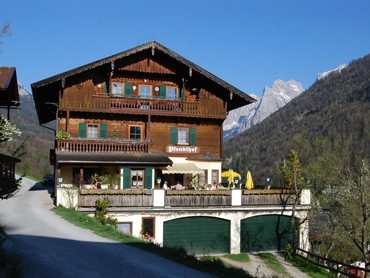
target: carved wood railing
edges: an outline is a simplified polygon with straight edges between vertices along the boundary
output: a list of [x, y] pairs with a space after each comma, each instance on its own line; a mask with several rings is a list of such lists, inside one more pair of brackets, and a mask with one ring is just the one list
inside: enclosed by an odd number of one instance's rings
[[189, 102], [177, 100], [171, 100], [155, 98], [151, 99], [135, 98], [112, 97], [108, 96], [95, 95], [84, 101], [74, 99], [62, 98], [60, 100], [59, 110], [82, 111], [95, 111], [114, 113], [146, 114], [182, 116], [189, 117], [197, 117], [218, 118], [222, 119], [226, 118], [227, 112], [225, 107], [221, 103], [217, 103], [213, 101], [207, 100]]
[[57, 139], [57, 151], [82, 152], [113, 152], [144, 153], [148, 153], [149, 147], [152, 142], [151, 140], [139, 141], [132, 141], [124, 140], [126, 141], [112, 139], [108, 140], [93, 140], [81, 138], [76, 138], [72, 139]]

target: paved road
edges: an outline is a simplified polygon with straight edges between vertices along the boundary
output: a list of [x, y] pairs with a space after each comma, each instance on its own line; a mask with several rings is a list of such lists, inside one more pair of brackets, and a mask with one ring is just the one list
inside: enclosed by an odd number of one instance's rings
[[74, 277], [82, 278], [87, 277], [91, 278], [98, 277], [179, 277], [210, 277], [209, 275], [196, 271], [150, 253], [145, 252], [138, 249], [111, 241], [100, 237], [87, 230], [72, 225], [50, 211], [53, 205], [47, 191], [42, 185], [24, 178], [20, 192], [10, 199], [6, 200], [0, 200], [0, 224], [4, 226], [11, 240], [8, 245], [16, 248], [22, 255], [25, 266], [25, 277], [35, 278], [50, 277]]

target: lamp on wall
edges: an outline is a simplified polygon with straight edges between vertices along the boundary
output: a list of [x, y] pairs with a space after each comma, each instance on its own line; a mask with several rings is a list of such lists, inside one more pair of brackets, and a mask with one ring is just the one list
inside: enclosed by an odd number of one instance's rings
[[162, 178], [158, 176], [157, 179], [157, 183], [159, 188], [161, 183], [162, 179]]
[[58, 187], [60, 187], [63, 181], [63, 177], [59, 176], [57, 180], [58, 180]]

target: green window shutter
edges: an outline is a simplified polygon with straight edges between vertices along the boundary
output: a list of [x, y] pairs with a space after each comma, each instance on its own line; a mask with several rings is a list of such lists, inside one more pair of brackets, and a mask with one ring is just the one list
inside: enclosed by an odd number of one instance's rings
[[196, 143], [196, 128], [190, 128], [190, 145], [195, 145]]
[[132, 83], [125, 83], [125, 96], [128, 97], [132, 97]]
[[108, 136], [108, 128], [106, 123], [101, 123], [100, 126], [100, 138], [107, 138]]
[[86, 123], [79, 123], [79, 137], [82, 138], [86, 138]]
[[177, 144], [177, 128], [175, 127], [171, 127], [170, 130], [170, 144]]
[[185, 91], [185, 87], [182, 87], [180, 91], [179, 99], [183, 100], [184, 99]]
[[144, 187], [147, 189], [152, 189], [152, 168], [145, 168], [145, 182]]
[[126, 189], [131, 187], [131, 169], [129, 168], [124, 168], [123, 171], [123, 189]]
[[162, 85], [160, 87], [160, 99], [166, 99], [166, 86]]
[[104, 94], [107, 95], [108, 93], [108, 87], [105, 81], [103, 84]]

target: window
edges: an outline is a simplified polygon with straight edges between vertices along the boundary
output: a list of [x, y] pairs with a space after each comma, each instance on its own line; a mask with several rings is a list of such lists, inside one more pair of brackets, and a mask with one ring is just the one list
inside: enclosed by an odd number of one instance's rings
[[150, 98], [151, 96], [151, 86], [147, 85], [139, 85], [139, 93], [141, 98]]
[[144, 176], [143, 178], [144, 171], [141, 169], [132, 169], [131, 172], [131, 186], [134, 187], [143, 187], [144, 183]]
[[132, 222], [121, 222], [117, 224], [117, 229], [123, 233], [125, 234], [132, 235]]
[[187, 128], [178, 128], [178, 138], [177, 143], [180, 144], [189, 144], [189, 129]]
[[167, 99], [176, 100], [177, 94], [177, 88], [175, 87], [166, 87], [166, 93]]
[[171, 127], [170, 130], [170, 142], [171, 144], [190, 145], [196, 145], [196, 128], [183, 128]]
[[130, 126], [129, 129], [130, 129], [129, 131], [130, 135], [129, 133], [129, 138], [132, 140], [140, 140], [141, 138], [141, 126]]
[[150, 217], [146, 218], [143, 217], [142, 220], [142, 231], [141, 231], [143, 238], [148, 239], [146, 240], [151, 240], [155, 238], [155, 218]]
[[112, 82], [112, 87], [111, 94], [114, 96], [123, 96], [124, 94], [124, 83], [118, 82]]
[[88, 125], [87, 128], [87, 138], [92, 139], [96, 139], [98, 138], [98, 134], [99, 126], [97, 125]]
[[212, 175], [211, 180], [212, 178], [212, 185], [215, 181], [217, 185], [219, 182], [219, 171], [217, 170], [212, 170]]

